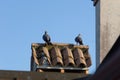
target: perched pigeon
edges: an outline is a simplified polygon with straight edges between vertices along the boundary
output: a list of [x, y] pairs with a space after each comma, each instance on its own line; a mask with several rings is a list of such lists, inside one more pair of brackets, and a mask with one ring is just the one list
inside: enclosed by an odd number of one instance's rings
[[46, 33], [48, 32], [46, 30], [43, 36], [43, 40], [49, 45], [52, 45], [50, 36]]
[[80, 34], [78, 34], [78, 35], [75, 39], [76, 43], [78, 44], [79, 42], [79, 45], [83, 45], [82, 38], [81, 39]]

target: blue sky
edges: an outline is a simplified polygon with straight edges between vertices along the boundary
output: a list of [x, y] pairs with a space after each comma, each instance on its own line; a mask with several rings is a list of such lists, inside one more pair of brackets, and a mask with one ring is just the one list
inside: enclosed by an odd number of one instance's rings
[[29, 71], [30, 69], [31, 46], [32, 43], [43, 43], [42, 36], [45, 30], [47, 30], [50, 36], [51, 36], [52, 42], [65, 43], [71, 43], [75, 44], [74, 38], [80, 33], [82, 36], [83, 42], [85, 45], [89, 45], [89, 51], [92, 58], [92, 66], [90, 67], [90, 71], [92, 74], [95, 70], [95, 9], [91, 0], [1, 0], [0, 3], [0, 52], [0, 70], [22, 70]]

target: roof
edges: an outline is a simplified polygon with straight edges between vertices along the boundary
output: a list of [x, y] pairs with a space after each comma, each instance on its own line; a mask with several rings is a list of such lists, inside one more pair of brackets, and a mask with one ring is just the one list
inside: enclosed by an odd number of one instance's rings
[[40, 68], [45, 69], [43, 68], [50, 69], [62, 69], [60, 68], [68, 70], [70, 69], [73, 70], [71, 69], [76, 70], [80, 70], [89, 69], [87, 68], [91, 66], [91, 59], [89, 53], [89, 47], [86, 45], [79, 45], [69, 44], [57, 43], [53, 43], [53, 45], [49, 45], [42, 43], [33, 43], [31, 46], [32, 51], [31, 64], [31, 71], [35, 71], [37, 69], [35, 68]]
[[107, 55], [98, 68], [95, 73], [92, 77], [91, 80], [116, 80], [120, 79], [120, 69], [119, 71], [120, 67], [120, 60], [119, 62], [120, 56], [120, 34], [119, 36], [115, 43], [111, 49], [108, 53]]

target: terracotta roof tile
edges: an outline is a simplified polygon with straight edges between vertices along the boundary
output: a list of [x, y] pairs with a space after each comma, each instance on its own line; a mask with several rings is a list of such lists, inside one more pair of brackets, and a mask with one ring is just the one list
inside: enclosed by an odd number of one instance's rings
[[67, 46], [66, 48], [62, 49], [62, 52], [64, 64], [66, 66], [75, 66], [74, 59], [73, 55], [71, 51]]
[[86, 67], [87, 65], [86, 66], [85, 58], [82, 51], [78, 48], [77, 48], [73, 50], [73, 54], [75, 59], [75, 64], [76, 62], [77, 67]]
[[59, 66], [57, 65], [62, 66], [63, 66], [62, 56], [60, 51], [58, 47], [53, 47], [50, 51], [51, 59], [53, 66]]

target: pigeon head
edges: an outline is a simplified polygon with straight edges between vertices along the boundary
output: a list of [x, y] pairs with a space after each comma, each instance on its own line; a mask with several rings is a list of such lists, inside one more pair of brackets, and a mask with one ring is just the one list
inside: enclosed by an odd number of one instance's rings
[[78, 34], [78, 36], [81, 36], [81, 34]]
[[45, 31], [45, 34], [47, 34], [47, 31]]

